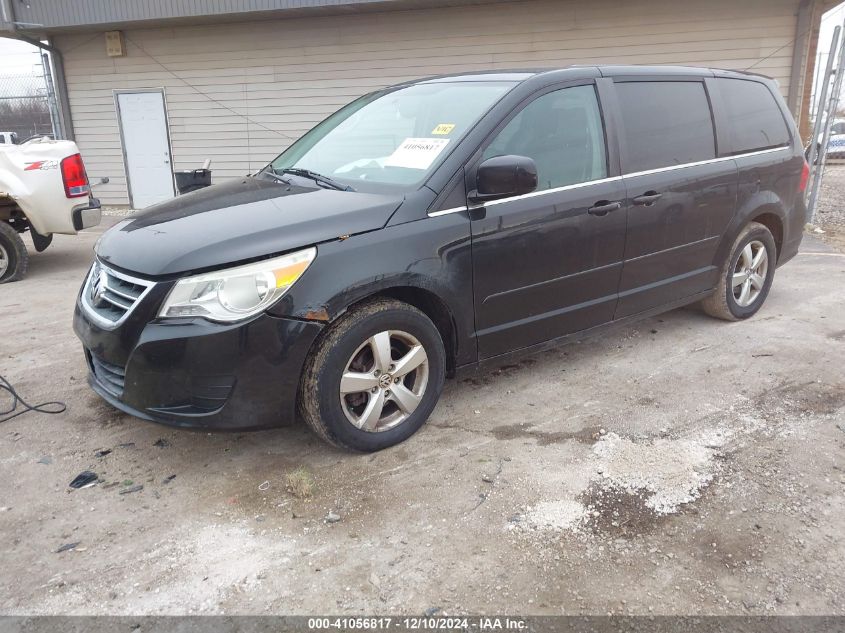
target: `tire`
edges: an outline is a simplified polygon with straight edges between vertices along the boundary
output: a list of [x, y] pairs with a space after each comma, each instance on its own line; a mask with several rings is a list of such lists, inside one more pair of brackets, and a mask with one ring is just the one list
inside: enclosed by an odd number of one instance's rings
[[[768, 228], [759, 223], [751, 222], [740, 233], [734, 243], [729, 256], [721, 268], [719, 282], [712, 294], [701, 302], [702, 309], [711, 316], [725, 320], [734, 321], [746, 319], [754, 315], [765, 302], [773, 281], [777, 259], [777, 248], [773, 237]], [[759, 265], [753, 266], [759, 256]]]
[[[416, 432], [430, 416], [441, 394], [445, 378], [445, 349], [438, 330], [428, 317], [416, 308], [397, 300], [377, 299], [353, 307], [321, 334], [304, 365], [298, 399], [300, 414], [319, 437], [338, 447], [364, 452], [377, 451], [402, 442]], [[401, 374], [408, 367], [414, 368]]]
[[6, 222], [0, 221], [0, 284], [17, 281], [23, 278], [28, 266], [28, 254], [23, 241], [18, 233]]

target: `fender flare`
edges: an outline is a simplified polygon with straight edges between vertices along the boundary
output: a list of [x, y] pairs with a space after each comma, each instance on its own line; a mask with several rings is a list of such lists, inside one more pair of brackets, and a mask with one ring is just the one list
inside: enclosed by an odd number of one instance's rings
[[405, 302], [421, 310], [432, 320], [440, 332], [447, 352], [447, 371], [451, 376], [456, 362], [463, 354], [468, 354], [474, 359], [474, 351], [469, 340], [459, 333], [471, 324], [459, 324], [456, 317], [457, 312], [449, 300], [449, 293], [432, 279], [419, 273], [405, 272], [396, 274], [368, 278], [353, 286], [340, 290], [320, 305], [284, 306], [285, 298], [280, 302], [278, 311], [274, 310], [280, 317], [284, 314], [294, 318], [321, 322], [327, 325], [334, 323], [353, 306], [376, 296], [387, 296]]
[[[328, 299], [324, 307], [328, 314], [331, 323], [347, 311], [349, 307], [376, 295], [391, 291], [401, 291], [405, 289], [409, 291], [421, 291], [440, 298], [446, 308], [451, 312], [447, 303], [442, 300], [443, 293], [434, 280], [418, 273], [405, 272], [391, 275], [368, 278], [355, 285], [341, 290]], [[302, 308], [294, 313], [295, 316], [304, 317]]]
[[[730, 250], [739, 234], [746, 225], [763, 214], [769, 214], [777, 217], [781, 226], [781, 240], [783, 233], [783, 229], [787, 221], [787, 209], [782, 199], [773, 192], [769, 191], [761, 191], [754, 194], [737, 210], [728, 226], [723, 233], [715, 252], [713, 263], [718, 269], [730, 254]], [[779, 249], [783, 245], [779, 242], [778, 234], [774, 236]]]

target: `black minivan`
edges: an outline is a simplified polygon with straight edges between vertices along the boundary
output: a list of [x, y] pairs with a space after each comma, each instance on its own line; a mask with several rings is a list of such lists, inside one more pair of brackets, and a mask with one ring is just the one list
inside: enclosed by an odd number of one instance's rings
[[809, 175], [796, 128], [773, 80], [745, 73], [686, 67], [606, 66], [539, 71], [483, 72], [410, 81], [360, 97], [316, 126], [256, 174], [160, 203], [119, 223], [103, 235], [76, 304], [74, 328], [83, 343], [93, 389], [114, 406], [139, 418], [187, 427], [241, 430], [276, 426], [301, 416], [325, 441], [354, 450], [373, 451], [404, 441], [426, 421], [440, 396], [445, 377], [595, 332], [605, 325], [628, 322], [697, 301], [711, 315], [732, 321], [752, 316], [764, 303], [777, 267], [797, 254], [805, 221], [804, 190]]

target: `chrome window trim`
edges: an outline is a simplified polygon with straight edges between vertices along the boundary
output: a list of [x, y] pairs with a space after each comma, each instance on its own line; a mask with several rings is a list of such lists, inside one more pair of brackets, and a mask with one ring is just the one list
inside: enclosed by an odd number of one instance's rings
[[[88, 272], [82, 290], [80, 299], [86, 315], [95, 321], [105, 329], [115, 329], [121, 325], [130, 315], [136, 307], [140, 304], [156, 283], [119, 272], [105, 265], [100, 260], [95, 260]], [[139, 295], [130, 308], [116, 321], [112, 321], [106, 318], [102, 317], [90, 303], [90, 286], [96, 265], [110, 275], [136, 285], [143, 286], [145, 288]]]
[[[623, 175], [583, 182], [545, 190], [489, 201], [471, 208], [479, 208], [485, 206], [493, 206], [498, 204], [570, 190], [592, 185], [614, 182], [628, 178], [678, 170], [690, 167], [700, 166], [771, 153], [791, 149], [791, 144], [778, 147], [757, 150], [740, 154], [675, 165], [636, 172], [627, 173]], [[436, 217], [468, 210], [471, 207], [461, 206], [427, 213], [428, 217]]]
[[480, 206], [491, 206], [507, 202], [535, 197], [553, 193], [576, 189], [592, 185], [602, 184], [614, 182], [623, 180], [622, 176], [611, 177], [588, 181], [540, 191], [536, 191], [516, 196], [494, 200], [488, 202]]
[[428, 217], [436, 217], [440, 216], [459, 212], [468, 210], [466, 206], [461, 206], [463, 207], [458, 207], [431, 212], [427, 213]]
[[654, 174], [686, 168], [724, 162], [741, 158], [765, 154], [790, 149], [790, 145], [783, 146], [728, 156], [721, 157], [688, 163], [686, 163], [625, 174], [623, 177], [627, 178]]

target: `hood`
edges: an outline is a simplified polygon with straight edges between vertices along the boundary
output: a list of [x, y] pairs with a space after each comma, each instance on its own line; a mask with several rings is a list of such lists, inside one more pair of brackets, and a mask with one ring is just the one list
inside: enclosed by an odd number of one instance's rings
[[102, 236], [97, 247], [97, 255], [101, 260], [124, 270], [151, 276], [168, 275], [213, 268], [305, 247], [342, 236], [382, 229], [404, 198], [398, 194], [385, 195], [300, 187], [257, 178], [247, 178], [205, 188], [150, 207], [115, 225]]

